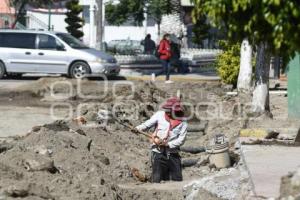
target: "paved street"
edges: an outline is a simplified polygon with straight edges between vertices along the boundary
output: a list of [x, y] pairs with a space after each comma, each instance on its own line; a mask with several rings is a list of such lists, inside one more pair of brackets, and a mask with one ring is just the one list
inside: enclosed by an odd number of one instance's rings
[[[42, 77], [58, 77], [57, 75], [53, 75], [49, 76], [43, 74], [38, 76], [29, 74], [28, 74], [23, 77], [18, 79], [4, 79], [0, 80], [0, 90], [5, 89], [13, 89], [25, 84], [36, 81], [37, 80]], [[172, 74], [171, 76], [171, 80], [176, 81], [219, 81], [220, 79], [215, 73], [211, 72], [204, 72], [202, 73], [198, 73], [178, 74]], [[151, 75], [130, 75], [132, 76], [120, 77], [122, 76], [112, 79], [108, 79], [111, 80], [151, 80]], [[160, 76], [155, 79], [159, 81], [166, 79], [165, 78], [165, 76]], [[97, 80], [99, 79], [95, 79], [93, 80]]]
[[33, 79], [23, 79], [15, 80], [3, 79], [5, 80], [0, 80], [0, 90], [7, 89], [13, 89], [21, 86], [28, 83], [36, 81]]

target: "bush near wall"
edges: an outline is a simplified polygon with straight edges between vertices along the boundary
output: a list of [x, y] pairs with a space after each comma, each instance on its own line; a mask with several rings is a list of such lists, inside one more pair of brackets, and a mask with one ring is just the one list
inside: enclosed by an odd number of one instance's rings
[[216, 65], [218, 74], [223, 82], [227, 84], [231, 84], [235, 87], [236, 87], [239, 73], [240, 61], [240, 45], [239, 43], [233, 44], [226, 41], [220, 41], [220, 45], [223, 50], [223, 53], [218, 56], [216, 61]]

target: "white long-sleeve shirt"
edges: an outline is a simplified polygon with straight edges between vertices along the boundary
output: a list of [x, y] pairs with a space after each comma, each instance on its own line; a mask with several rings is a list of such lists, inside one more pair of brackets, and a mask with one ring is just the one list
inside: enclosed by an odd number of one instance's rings
[[[163, 139], [167, 138], [167, 143], [169, 147], [169, 152], [173, 153], [178, 152], [179, 147], [184, 144], [186, 138], [187, 132], [187, 122], [183, 120], [179, 125], [170, 130], [170, 122], [166, 119], [164, 111], [158, 111], [148, 120], [146, 121], [142, 124], [136, 127], [139, 130], [145, 130], [150, 128], [154, 126], [156, 126], [156, 133], [159, 138], [163, 140]], [[161, 152], [158, 149], [154, 148], [153, 151], [157, 152]]]

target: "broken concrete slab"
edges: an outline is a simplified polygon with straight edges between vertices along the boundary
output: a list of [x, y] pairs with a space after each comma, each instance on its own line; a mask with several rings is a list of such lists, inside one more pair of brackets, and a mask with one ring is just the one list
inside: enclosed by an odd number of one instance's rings
[[29, 171], [47, 171], [51, 173], [55, 173], [57, 171], [54, 165], [54, 161], [51, 159], [44, 156], [34, 155], [32, 156], [27, 156], [27, 158], [23, 160], [23, 166]]
[[22, 198], [28, 196], [29, 194], [29, 185], [24, 183], [17, 183], [17, 184], [10, 186], [6, 189], [5, 188], [4, 193], [8, 196], [13, 197], [17, 197], [15, 198], [19, 197]]
[[240, 132], [240, 137], [248, 137], [261, 138], [270, 139], [277, 138], [280, 133], [276, 130], [266, 129], [261, 129], [257, 128], [259, 129], [241, 129]]
[[287, 174], [287, 170], [295, 170], [300, 164], [300, 160], [295, 158], [298, 158], [300, 153], [300, 148], [298, 147], [279, 146], [261, 145], [242, 145], [241, 149], [243, 153], [245, 161], [251, 175], [252, 180], [254, 184], [257, 197], [258, 196], [262, 196], [267, 198], [272, 197], [279, 197], [280, 191], [280, 185], [281, 177]]
[[287, 200], [291, 199], [296, 200], [300, 199], [300, 166], [296, 171], [292, 172], [289, 172], [289, 174], [283, 177], [282, 177], [281, 181], [280, 192], [280, 199], [283, 200]]
[[35, 196], [39, 197], [42, 199], [54, 199], [52, 195], [50, 195], [48, 189], [34, 183], [30, 183], [23, 181], [16, 184], [9, 186], [3, 190], [4, 195], [9, 197], [16, 198], [22, 198], [26, 197]]
[[246, 171], [244, 172], [234, 168], [227, 169], [223, 169], [213, 175], [205, 177], [199, 180], [191, 182], [185, 186], [183, 190], [186, 195], [186, 200], [202, 199], [206, 198], [211, 200], [228, 199], [232, 200], [235, 199], [245, 199], [248, 195], [250, 193], [251, 189], [250, 185], [242, 184], [240, 183], [248, 181], [248, 175]]
[[296, 143], [300, 143], [300, 129], [299, 129], [295, 139], [294, 142]]

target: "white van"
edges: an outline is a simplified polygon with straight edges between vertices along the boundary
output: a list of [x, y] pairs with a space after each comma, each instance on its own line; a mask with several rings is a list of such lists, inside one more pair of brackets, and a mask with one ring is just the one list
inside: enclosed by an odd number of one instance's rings
[[67, 75], [73, 78], [82, 78], [90, 74], [95, 75], [118, 75], [120, 70], [120, 66], [114, 57], [104, 52], [93, 49], [86, 46], [77, 39], [69, 34], [65, 33], [41, 31], [19, 30], [0, 30], [0, 79], [6, 75], [13, 74], [35, 73], [42, 74], [62, 74]]

